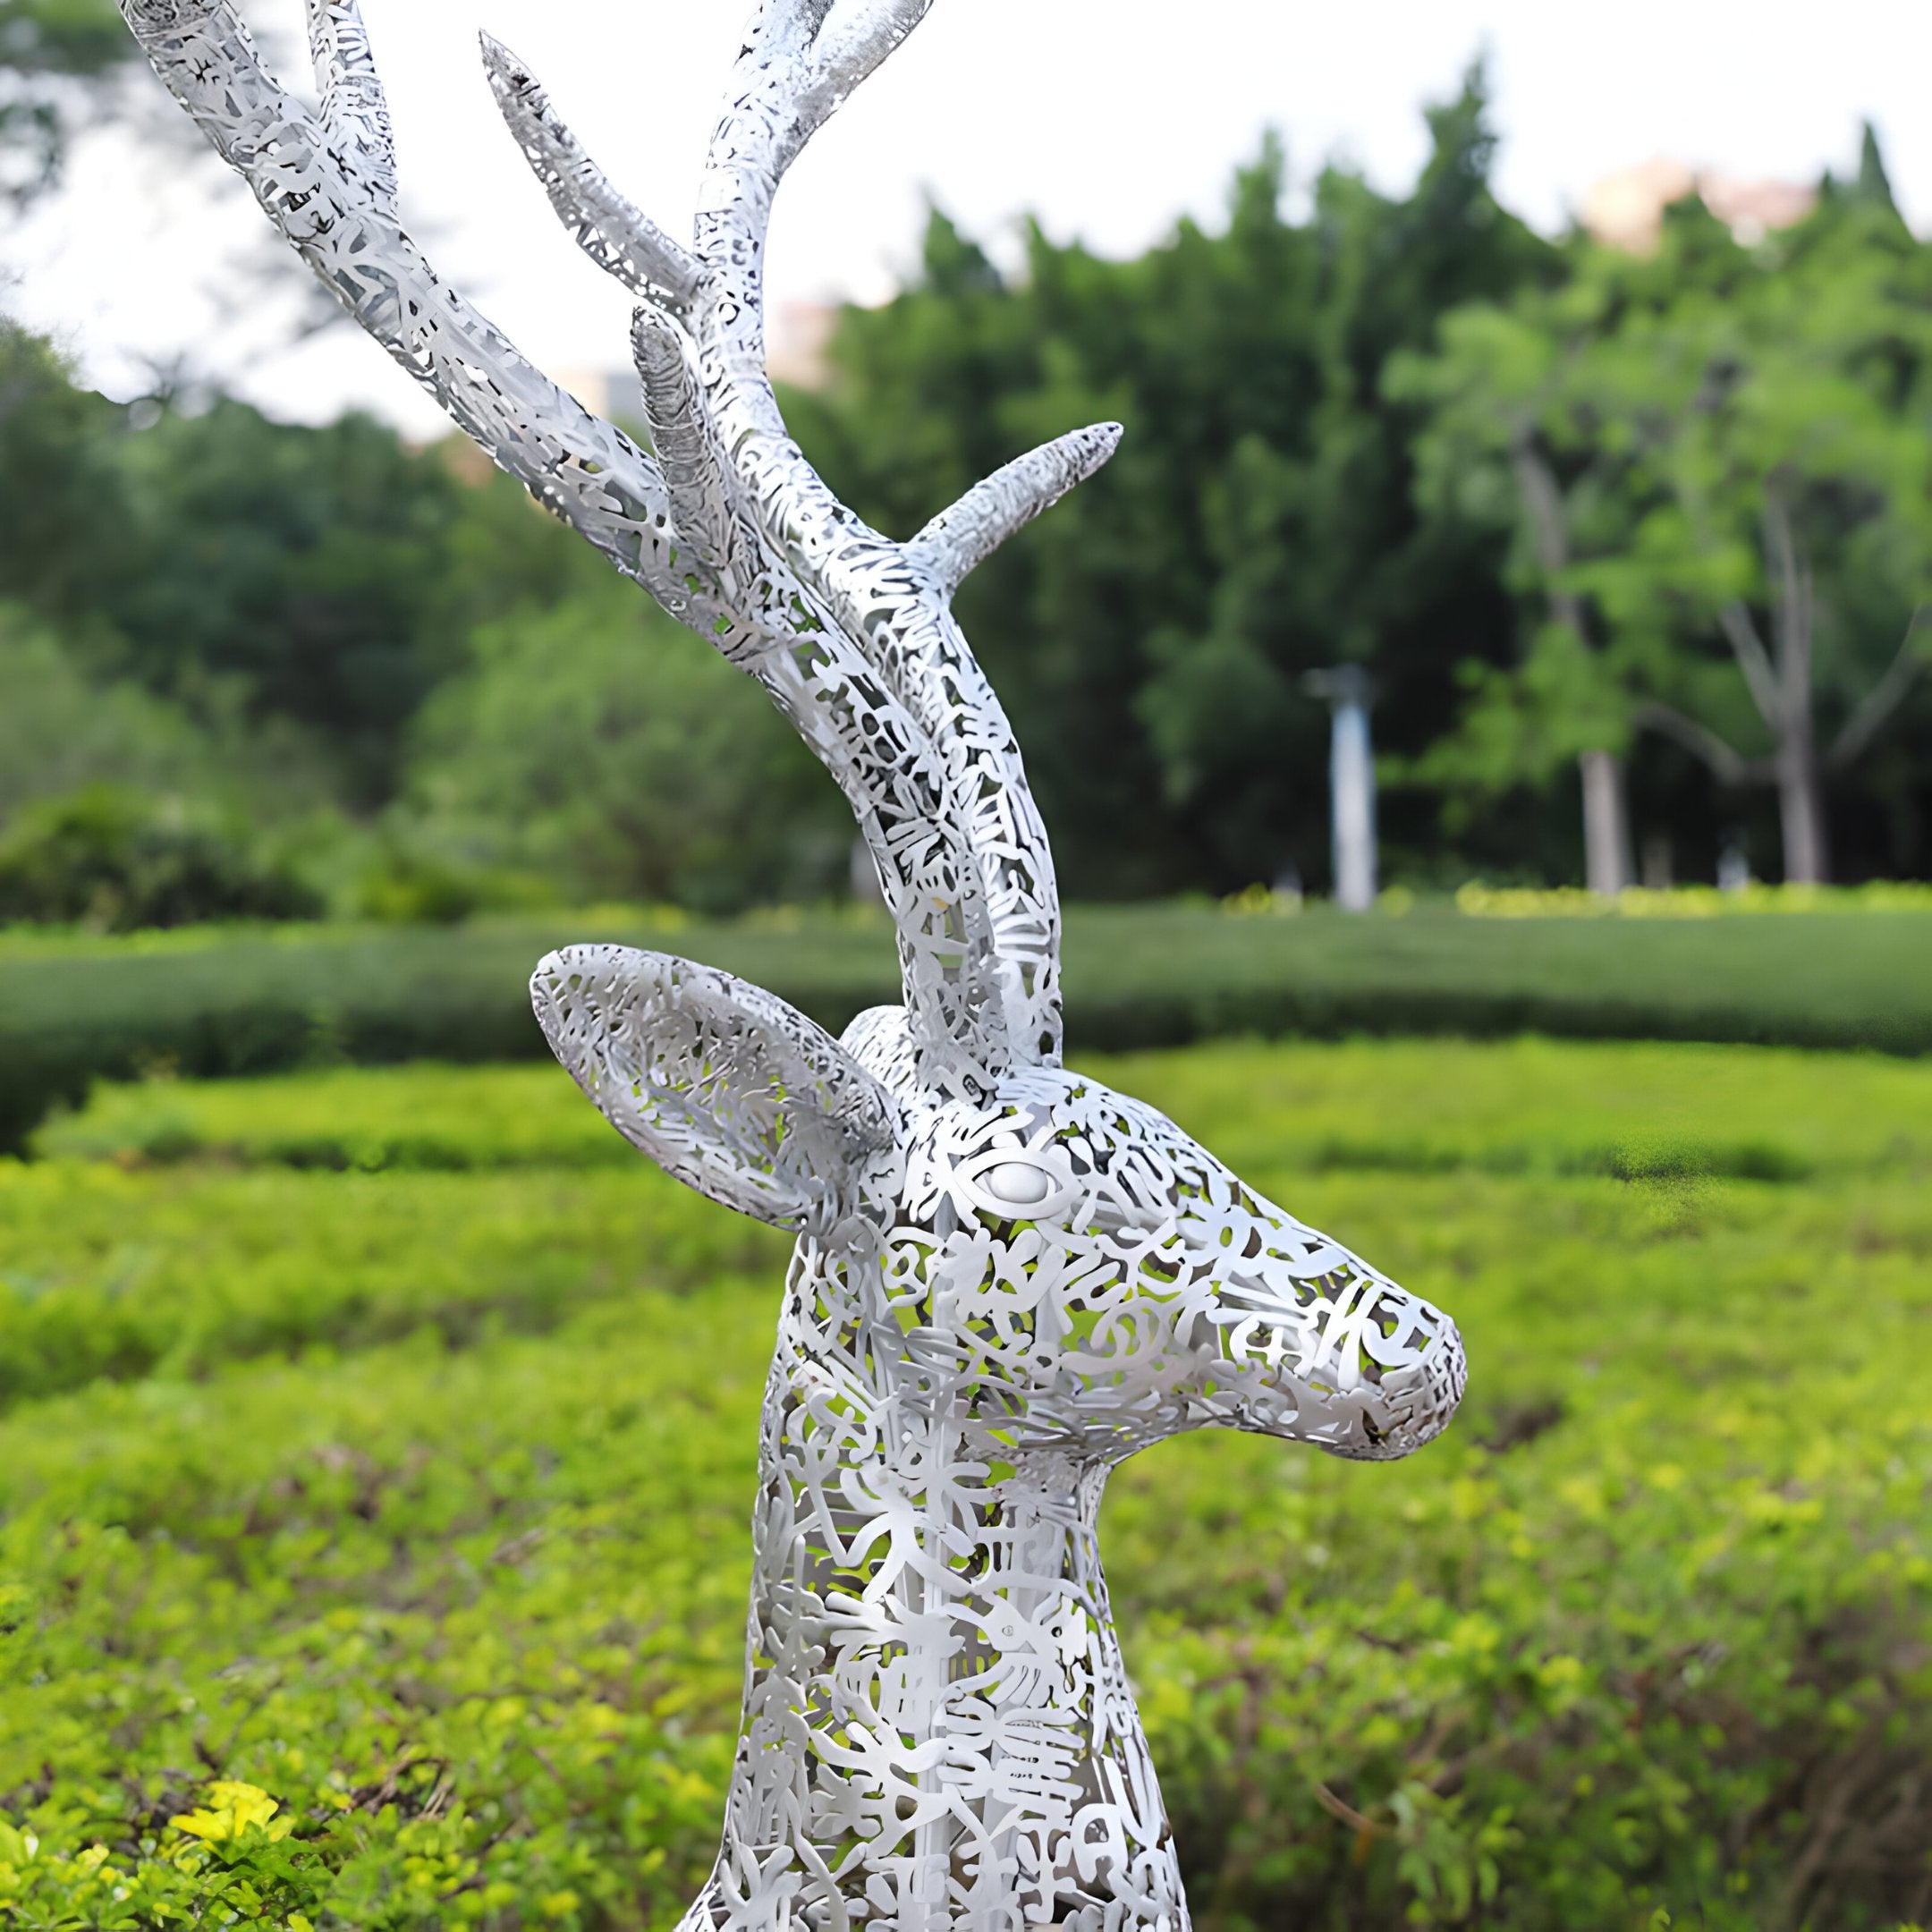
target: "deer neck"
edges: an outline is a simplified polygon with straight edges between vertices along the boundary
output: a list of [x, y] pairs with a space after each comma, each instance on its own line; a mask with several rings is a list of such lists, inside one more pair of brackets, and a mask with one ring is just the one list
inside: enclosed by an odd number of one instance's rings
[[870, 1354], [873, 1383], [782, 1334], [766, 1410], [743, 1722], [711, 1911], [686, 1924], [762, 1926], [818, 1906], [813, 1927], [919, 1932], [1013, 1932], [1045, 1924], [1180, 1930], [1186, 1921], [1165, 1818], [1110, 1617], [1095, 1532], [1106, 1467], [1061, 1452], [1005, 1448], [895, 1326]]

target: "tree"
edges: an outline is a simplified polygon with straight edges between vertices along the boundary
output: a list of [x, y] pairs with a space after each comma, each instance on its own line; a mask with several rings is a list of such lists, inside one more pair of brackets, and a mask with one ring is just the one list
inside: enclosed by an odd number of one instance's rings
[[21, 606], [0, 604], [0, 826], [20, 808], [34, 799], [112, 780], [150, 791], [173, 792], [199, 787], [212, 776], [212, 747], [182, 711], [129, 682], [102, 690], [89, 681], [56, 634]]
[[275, 423], [248, 405], [225, 398], [198, 415], [169, 411], [149, 428], [119, 437], [116, 454], [130, 519], [102, 591], [105, 611], [126, 643], [125, 664], [154, 689], [197, 702], [229, 685], [239, 687], [252, 715], [295, 721], [330, 746], [347, 801], [359, 809], [379, 805], [394, 793], [409, 723], [433, 687], [464, 664], [472, 624], [524, 598], [564, 596], [584, 574], [564, 533], [502, 479], [467, 485], [440, 450], [411, 451], [390, 428], [357, 414], [319, 428]]
[[122, 787], [97, 784], [66, 797], [41, 800], [17, 817], [0, 841], [0, 921], [86, 925], [97, 930], [123, 931], [236, 919], [290, 919], [318, 917], [323, 902], [310, 887], [259, 858], [250, 848], [250, 827], [205, 810], [191, 813], [178, 801], [157, 800]]
[[[1691, 290], [1661, 314], [1639, 320], [1618, 352], [1594, 358], [1586, 373], [1605, 428], [1630, 450], [1624, 487], [1642, 504], [1625, 554], [1603, 560], [1583, 576], [1614, 623], [1687, 640], [1690, 651], [1657, 661], [1664, 674], [1637, 715], [1700, 757], [1725, 785], [1769, 784], [1777, 792], [1786, 879], [1810, 884], [1831, 877], [1825, 779], [1862, 755], [1904, 700], [1925, 655], [1919, 611], [1932, 593], [1932, 282], [1902, 225], [1855, 203], [1826, 207], [1786, 257], [1720, 301]], [[1710, 687], [1713, 645], [1727, 657], [1737, 682], [1724, 698]], [[1770, 741], [1760, 756], [1738, 749], [1754, 726]], [[1738, 718], [1740, 689], [1757, 716]]]
[[[1399, 367], [1394, 386], [1434, 406], [1422, 455], [1423, 487], [1514, 524], [1516, 581], [1542, 597], [1546, 614], [1513, 670], [1472, 669], [1463, 727], [1426, 762], [1429, 776], [1496, 784], [1543, 778], [1562, 757], [1583, 760], [1591, 886], [1606, 890], [1626, 876], [1619, 789], [1601, 770], [1646, 729], [1660, 731], [1702, 759], [1724, 785], [1775, 784], [1791, 879], [1826, 877], [1822, 778], [1867, 748], [1910, 690], [1919, 648], [1906, 618], [1931, 586], [1926, 385], [1932, 314], [1926, 257], [1897, 221], [1870, 148], [1860, 189], [1831, 193], [1802, 230], [1751, 250], [1739, 247], [1697, 206], [1672, 211], [1658, 258], [1644, 263], [1576, 242], [1576, 271], [1563, 288], [1450, 317], [1439, 354]], [[1762, 756], [1738, 750], [1746, 696], [1773, 741]], [[1821, 704], [1843, 726], [1821, 751], [1818, 719]], [[1714, 674], [1713, 646], [1724, 651], [1736, 686]], [[1889, 669], [1874, 663], [1877, 632], [1889, 630]]]
[[1444, 735], [1412, 769], [1411, 776], [1461, 794], [1546, 785], [1563, 765], [1574, 762], [1580, 783], [1585, 879], [1592, 891], [1614, 894], [1631, 879], [1625, 763], [1635, 728], [1628, 638], [1606, 634], [1577, 583], [1577, 564], [1627, 541], [1629, 524], [1614, 491], [1606, 491], [1594, 416], [1580, 397], [1579, 360], [1634, 308], [1701, 270], [1716, 237], [1708, 217], [1688, 208], [1674, 211], [1657, 263], [1640, 263], [1572, 236], [1562, 282], [1524, 290], [1507, 303], [1474, 302], [1445, 317], [1433, 349], [1394, 358], [1384, 386], [1389, 399], [1425, 412], [1416, 443], [1417, 491], [1429, 511], [1511, 532], [1507, 580], [1541, 606], [1513, 665], [1467, 661], [1461, 678], [1469, 698], [1458, 731]]
[[848, 835], [835, 795], [758, 688], [615, 580], [599, 578], [560, 604], [526, 606], [476, 631], [470, 667], [439, 688], [413, 733], [408, 793], [397, 823], [411, 848], [462, 863], [540, 874], [568, 900], [672, 902], [717, 913], [776, 899], [818, 895], [843, 880]]
[[320, 428], [279, 423], [236, 400], [118, 405], [80, 388], [47, 343], [0, 318], [0, 596], [36, 613], [85, 678], [126, 675], [231, 744], [238, 723], [274, 737], [288, 756], [288, 726], [307, 736], [310, 763], [333, 761], [343, 801], [365, 811], [394, 796], [409, 724], [430, 690], [467, 663], [470, 631], [508, 609], [568, 599], [594, 572], [565, 532], [504, 478], [461, 470], [445, 450], [411, 451], [389, 427], [355, 414]]
[[[1434, 150], [1410, 197], [1385, 200], [1355, 177], [1330, 169], [1318, 181], [1310, 240], [1318, 263], [1306, 318], [1315, 358], [1312, 407], [1270, 438], [1242, 436], [1210, 500], [1210, 537], [1221, 565], [1207, 631], [1184, 640], [1143, 692], [1143, 712], [1169, 758], [1169, 789], [1182, 772], [1214, 775], [1202, 800], [1207, 821], [1274, 827], [1297, 822], [1318, 832], [1326, 717], [1302, 696], [1308, 674], [1338, 664], [1372, 667], [1377, 691], [1377, 737], [1406, 752], [1434, 737], [1450, 695], [1453, 644], [1506, 635], [1507, 610], [1496, 594], [1496, 547], [1482, 527], [1453, 515], [1422, 513], [1412, 484], [1412, 445], [1422, 411], [1386, 394], [1384, 377], [1393, 360], [1431, 343], [1441, 317], [1470, 301], [1540, 285], [1558, 271], [1558, 255], [1499, 208], [1488, 185], [1496, 143], [1487, 121], [1487, 80], [1478, 64], [1455, 100], [1428, 112]], [[1255, 843], [1244, 869], [1255, 875], [1266, 848]], [[1269, 733], [1273, 756], [1255, 754], [1261, 730]]]
[[1411, 195], [1391, 200], [1337, 169], [1320, 177], [1312, 219], [1295, 223], [1283, 212], [1285, 159], [1274, 141], [1236, 178], [1224, 233], [1191, 225], [1135, 262], [1109, 262], [1031, 232], [1024, 275], [1004, 284], [979, 249], [935, 212], [920, 283], [880, 310], [847, 310], [834, 345], [834, 386], [794, 410], [801, 437], [842, 491], [882, 527], [912, 530], [975, 474], [1064, 421], [1113, 415], [1128, 425], [1123, 452], [1092, 487], [982, 569], [961, 593], [961, 611], [1027, 741], [1044, 809], [1074, 890], [1099, 895], [1245, 884], [1293, 863], [1311, 877], [1326, 873], [1326, 709], [1300, 688], [1303, 673], [1340, 663], [1372, 662], [1378, 674], [1381, 734], [1404, 752], [1426, 745], [1452, 700], [1455, 661], [1470, 646], [1500, 655], [1510, 633], [1493, 528], [1419, 512], [1411, 488], [1409, 443], [1420, 411], [1385, 403], [1380, 377], [1392, 354], [1429, 342], [1437, 317], [1479, 293], [1497, 297], [1556, 272], [1559, 257], [1498, 208], [1487, 183], [1493, 148], [1479, 68], [1457, 100], [1430, 114], [1435, 153]]
[[125, 495], [114, 462], [112, 441], [124, 412], [74, 384], [70, 371], [50, 344], [0, 315], [0, 598], [20, 599], [52, 614], [77, 622], [99, 601], [102, 530], [125, 530]]

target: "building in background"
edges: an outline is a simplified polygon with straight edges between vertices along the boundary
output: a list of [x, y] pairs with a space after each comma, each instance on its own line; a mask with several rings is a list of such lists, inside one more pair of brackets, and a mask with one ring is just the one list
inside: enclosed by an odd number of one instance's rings
[[[791, 301], [776, 305], [768, 320], [767, 366], [775, 382], [801, 389], [820, 389], [829, 378], [828, 350], [841, 310], [838, 303]], [[642, 424], [643, 402], [639, 378], [632, 367], [562, 369], [554, 372], [556, 381], [589, 411], [635, 433]]]
[[1665, 208], [1695, 193], [1716, 218], [1726, 224], [1741, 246], [1753, 247], [1768, 233], [1797, 225], [1817, 203], [1816, 187], [1787, 182], [1745, 180], [1709, 170], [1696, 170], [1680, 159], [1659, 156], [1601, 178], [1588, 192], [1582, 215], [1583, 226], [1598, 242], [1643, 257], [1651, 254], [1657, 245]]

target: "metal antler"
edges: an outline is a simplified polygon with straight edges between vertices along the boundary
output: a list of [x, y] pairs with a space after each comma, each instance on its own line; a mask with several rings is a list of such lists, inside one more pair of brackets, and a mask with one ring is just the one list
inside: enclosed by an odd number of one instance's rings
[[[768, 554], [783, 556], [908, 710], [945, 768], [950, 823], [964, 832], [971, 874], [955, 882], [965, 996], [976, 1012], [971, 1056], [985, 1070], [1057, 1059], [1061, 1030], [1057, 987], [1059, 915], [1049, 850], [1005, 716], [949, 615], [951, 592], [997, 544], [1105, 462], [1119, 440], [1117, 425], [1077, 432], [1007, 467], [903, 547], [869, 528], [831, 494], [787, 433], [766, 370], [761, 280], [766, 233], [777, 185], [812, 133], [924, 16], [931, 0], [891, 0], [835, 15], [820, 0], [772, 0], [756, 18], [733, 72], [728, 106], [709, 148], [692, 257], [686, 255], [612, 187], [530, 74], [497, 43], [486, 43], [486, 59], [505, 118], [565, 225], [589, 253], [656, 309], [640, 330], [640, 361], [659, 455], [658, 412], [682, 424], [706, 414], [730, 451], [741, 514], [754, 520]], [[726, 477], [707, 461], [712, 483], [691, 513], [714, 530], [731, 522]], [[693, 397], [690, 363], [673, 358], [670, 338], [682, 327], [697, 352], [699, 401]], [[916, 1032], [921, 1004], [909, 981]], [[981, 958], [979, 919], [991, 923]]]
[[902, 546], [871, 530], [831, 494], [787, 433], [765, 366], [761, 280], [766, 232], [778, 182], [811, 135], [922, 18], [931, 1], [768, 0], [749, 32], [707, 163], [692, 248], [676, 243], [612, 186], [513, 55], [486, 38], [483, 59], [505, 121], [578, 244], [641, 299], [632, 337], [654, 457], [550, 382], [432, 269], [398, 220], [389, 117], [356, 0], [307, 0], [323, 111], [311, 116], [267, 75], [230, 0], [122, 0], [123, 12], [163, 78], [295, 246], [357, 318], [498, 462], [708, 642], [761, 682], [843, 788], [871, 850], [897, 928], [909, 1029], [923, 1076], [946, 1088], [1059, 1056], [1059, 911], [1049, 850], [1008, 722], [949, 613], [951, 592], [998, 543], [1106, 461], [1120, 434], [1113, 425], [1075, 433], [1007, 467]]

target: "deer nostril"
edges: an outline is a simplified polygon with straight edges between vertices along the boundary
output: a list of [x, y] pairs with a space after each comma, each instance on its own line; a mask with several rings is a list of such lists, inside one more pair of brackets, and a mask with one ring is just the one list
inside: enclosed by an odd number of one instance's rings
[[1416, 1342], [1402, 1365], [1364, 1378], [1375, 1383], [1385, 1413], [1363, 1413], [1358, 1442], [1335, 1451], [1345, 1456], [1380, 1461], [1405, 1455], [1434, 1440], [1447, 1427], [1460, 1403], [1466, 1382], [1466, 1356], [1455, 1322], [1439, 1311], [1427, 1310], [1427, 1319], [1418, 1319]]

